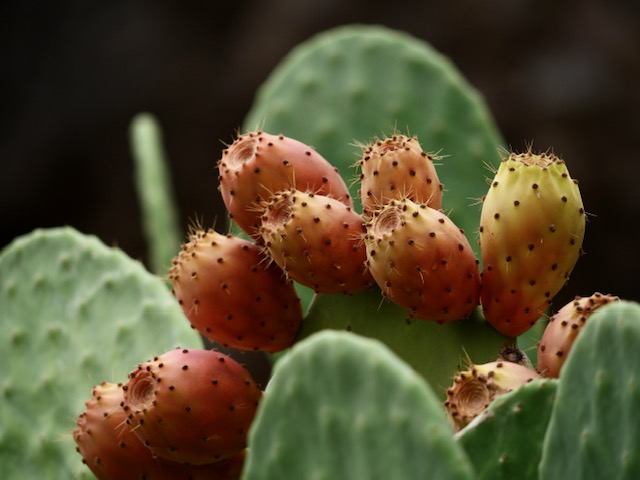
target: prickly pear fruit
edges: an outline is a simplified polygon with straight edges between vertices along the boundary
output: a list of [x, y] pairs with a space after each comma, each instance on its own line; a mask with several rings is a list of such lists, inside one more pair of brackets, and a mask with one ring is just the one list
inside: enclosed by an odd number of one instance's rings
[[364, 233], [364, 219], [350, 207], [330, 197], [312, 193], [308, 193], [292, 189], [272, 196], [269, 202], [264, 203], [260, 227], [260, 233], [269, 255], [288, 275], [291, 279], [311, 288], [317, 293], [337, 293], [352, 294], [373, 284], [373, 280], [366, 266], [366, 255], [362, 237]]
[[212, 230], [206, 231], [200, 230], [190, 235], [190, 240], [175, 259], [169, 275], [173, 288], [173, 292], [193, 327], [206, 337], [223, 345], [241, 350], [260, 350], [276, 352], [291, 346], [302, 319], [302, 308], [292, 283], [276, 264], [272, 264], [264, 257], [261, 247], [250, 241], [230, 235], [222, 235]]
[[177, 463], [155, 457], [134, 433], [126, 422], [126, 415], [122, 407], [124, 397], [122, 384], [103, 382], [93, 388], [92, 396], [86, 403], [86, 409], [79, 417], [73, 435], [78, 451], [82, 456], [84, 462], [99, 480], [137, 480], [144, 478], [151, 480], [188, 480], [209, 479], [230, 480], [239, 479], [244, 460], [244, 451], [231, 459], [207, 465], [194, 466]]
[[258, 207], [261, 202], [268, 199], [274, 193], [292, 188], [330, 196], [349, 206], [353, 205], [347, 186], [335, 167], [311, 147], [293, 138], [259, 131], [241, 135], [226, 149], [218, 163], [219, 177], [219, 189], [230, 216], [241, 229], [251, 236], [257, 237], [260, 213]]
[[422, 204], [417, 204], [408, 199], [393, 200], [375, 213], [367, 226], [365, 241], [369, 268], [383, 295], [409, 312], [411, 316], [439, 322], [446, 322], [467, 318], [478, 304], [480, 284], [477, 261], [465, 235], [444, 213]]
[[529, 367], [508, 361], [496, 361], [477, 365], [471, 364], [467, 370], [462, 371], [454, 377], [453, 383], [447, 391], [447, 398], [445, 405], [452, 423], [456, 429], [460, 429], [466, 425], [485, 410], [493, 399], [503, 394], [514, 390], [535, 379], [541, 378], [537, 372]]
[[176, 348], [140, 365], [130, 373], [129, 380], [125, 386], [123, 407], [127, 415], [127, 422], [135, 433], [155, 455], [169, 460], [197, 465], [207, 464], [236, 456], [245, 449], [247, 433], [263, 393], [245, 368], [229, 356], [210, 350]]
[[442, 207], [442, 194], [443, 186], [439, 180], [434, 163], [434, 157], [423, 151], [416, 137], [397, 134], [382, 140], [377, 139], [365, 146], [359, 165], [361, 169], [360, 182], [360, 194], [364, 215], [368, 216], [392, 199], [399, 199], [408, 198], [416, 203], [425, 204], [437, 210]]
[[501, 333], [514, 337], [526, 332], [544, 313], [553, 298], [566, 282], [579, 257], [585, 229], [585, 213], [577, 182], [570, 177], [565, 162], [554, 155], [529, 153], [512, 154], [501, 162], [482, 207], [480, 227], [480, 243], [483, 268], [481, 301], [485, 318]]
[[572, 301], [563, 306], [558, 312], [551, 317], [537, 346], [537, 370], [543, 377], [558, 378], [572, 346], [587, 320], [596, 309], [613, 301], [618, 301], [619, 297], [608, 294], [602, 294], [597, 292], [587, 298], [578, 296]]

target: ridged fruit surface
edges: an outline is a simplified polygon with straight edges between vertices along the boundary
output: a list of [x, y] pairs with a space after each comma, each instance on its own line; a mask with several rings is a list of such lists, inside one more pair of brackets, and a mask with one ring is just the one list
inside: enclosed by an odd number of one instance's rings
[[496, 361], [477, 365], [470, 365], [468, 369], [460, 372], [454, 377], [453, 382], [447, 392], [447, 399], [445, 403], [450, 418], [456, 429], [462, 428], [483, 412], [495, 398], [505, 393], [510, 392], [533, 380], [541, 378], [535, 370], [526, 366], [507, 361]]
[[585, 213], [577, 182], [571, 178], [564, 161], [553, 155], [528, 153], [512, 154], [502, 161], [483, 202], [480, 226], [480, 237], [482, 264], [482, 292], [481, 299], [484, 315], [494, 328], [508, 336], [518, 336], [528, 330], [542, 316], [554, 297], [565, 284], [580, 255], [585, 231]]

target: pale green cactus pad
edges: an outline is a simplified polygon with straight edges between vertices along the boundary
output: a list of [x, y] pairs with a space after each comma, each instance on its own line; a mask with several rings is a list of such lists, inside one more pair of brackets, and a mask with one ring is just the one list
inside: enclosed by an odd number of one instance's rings
[[540, 470], [540, 479], [546, 479], [599, 480], [603, 479], [636, 480], [640, 478], [640, 425], [638, 414], [640, 406], [640, 304], [628, 301], [620, 301], [599, 308], [589, 319], [577, 338], [563, 367], [560, 377], [555, 408], [552, 413], [544, 447]]
[[442, 405], [422, 378], [381, 343], [346, 332], [325, 331], [298, 344], [276, 364], [274, 374], [250, 432], [250, 449], [242, 480], [365, 480], [474, 479], [471, 465], [462, 448], [455, 442]]
[[469, 319], [442, 325], [431, 321], [415, 319], [409, 320], [406, 312], [388, 300], [383, 300], [381, 293], [376, 287], [351, 296], [341, 295], [318, 295], [312, 304], [299, 332], [298, 339], [303, 339], [318, 331], [326, 329], [345, 330], [382, 341], [407, 363], [424, 376], [438, 397], [444, 400], [446, 392], [459, 368], [464, 367], [469, 359], [478, 364], [496, 360], [501, 348], [508, 344], [513, 344], [515, 340], [500, 334], [491, 327], [482, 319], [478, 308]]
[[552, 379], [543, 379], [533, 381], [514, 391], [496, 398], [489, 406], [485, 413], [478, 417], [456, 435], [457, 440], [464, 448], [475, 467], [476, 480], [510, 480], [516, 478], [520, 480], [538, 480], [538, 465], [541, 457], [543, 441], [554, 403], [557, 387], [557, 381]]
[[176, 346], [203, 347], [200, 337], [191, 329], [180, 308], [161, 279], [148, 273], [140, 263], [129, 258], [121, 251], [106, 246], [94, 237], [82, 235], [69, 227], [37, 231], [17, 239], [0, 253], [0, 353], [3, 374], [0, 380], [0, 479], [68, 479], [93, 478], [82, 462], [71, 435], [78, 414], [84, 410], [84, 401], [90, 398], [92, 387], [101, 381], [124, 382], [128, 373], [139, 363]]

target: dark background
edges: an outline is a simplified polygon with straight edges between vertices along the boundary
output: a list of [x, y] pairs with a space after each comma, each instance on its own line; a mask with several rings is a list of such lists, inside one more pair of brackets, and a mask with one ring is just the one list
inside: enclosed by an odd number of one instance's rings
[[197, 217], [208, 227], [223, 210], [217, 190], [215, 165], [225, 141], [230, 141], [251, 106], [254, 92], [282, 57], [296, 44], [325, 29], [348, 23], [381, 24], [410, 32], [449, 56], [471, 83], [483, 93], [508, 144], [520, 151], [532, 142], [536, 151], [551, 149], [566, 160], [574, 177], [579, 179], [589, 219], [584, 247], [586, 255], [580, 259], [569, 284], [556, 299], [556, 306], [578, 294], [587, 296], [597, 290], [640, 301], [636, 278], [640, 272], [638, 221], [640, 217], [638, 150], [640, 131], [640, 1], [459, 0], [438, 2], [418, 1], [273, 0], [269, 1], [71, 0], [58, 2], [5, 0], [0, 7], [1, 57], [3, 89], [0, 137], [0, 247], [34, 228], [68, 225], [117, 245], [133, 257], [147, 260], [134, 185], [126, 130], [132, 117], [141, 110], [155, 113], [162, 124], [184, 228]]

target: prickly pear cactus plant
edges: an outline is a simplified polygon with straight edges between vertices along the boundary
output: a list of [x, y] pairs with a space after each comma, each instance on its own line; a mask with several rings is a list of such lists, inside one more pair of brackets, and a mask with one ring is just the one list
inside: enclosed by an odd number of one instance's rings
[[108, 378], [123, 382], [132, 366], [161, 349], [202, 345], [200, 338], [184, 321], [180, 308], [170, 295], [163, 281], [147, 272], [143, 266], [116, 249], [107, 247], [96, 238], [83, 235], [70, 227], [38, 231], [17, 239], [0, 253], [0, 356], [5, 374], [0, 382], [0, 477], [6, 479], [29, 478], [79, 478], [87, 477], [69, 433], [74, 429], [73, 420], [83, 409], [83, 403], [93, 386]]
[[[624, 300], [576, 305], [557, 313], [561, 328], [580, 321], [569, 337], [564, 327], [540, 341], [552, 297], [563, 287], [580, 253], [585, 216], [578, 187], [561, 161], [529, 152], [500, 161], [498, 150], [502, 142], [483, 101], [444, 57], [413, 37], [381, 27], [346, 26], [315, 36], [288, 55], [260, 90], [239, 136], [218, 161], [220, 193], [237, 236], [202, 231], [188, 238], [208, 245], [180, 245], [158, 124], [147, 114], [135, 118], [131, 131], [137, 184], [156, 277], [122, 253], [70, 228], [40, 230], [17, 240], [0, 254], [0, 354], [8, 368], [0, 383], [0, 478], [89, 478], [85, 462], [98, 479], [217, 478], [226, 480], [349, 479], [459, 479], [640, 478], [639, 434], [640, 374], [640, 305]], [[227, 355], [203, 348], [196, 330], [226, 348], [277, 353], [265, 396], [244, 367], [231, 368]], [[556, 379], [544, 379], [546, 352], [563, 352]], [[128, 469], [133, 454], [150, 462]], [[496, 171], [496, 179], [486, 179], [485, 165]], [[223, 252], [217, 248], [223, 240], [234, 247]]]

